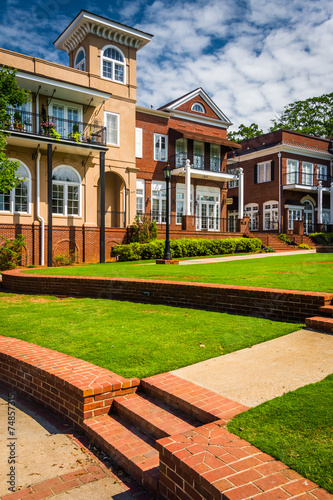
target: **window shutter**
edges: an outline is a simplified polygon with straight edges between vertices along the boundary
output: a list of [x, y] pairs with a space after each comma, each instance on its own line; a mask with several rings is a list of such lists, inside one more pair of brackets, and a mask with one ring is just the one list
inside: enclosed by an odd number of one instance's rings
[[135, 154], [137, 158], [142, 158], [143, 155], [142, 150], [142, 145], [143, 147], [142, 140], [143, 135], [142, 132], [143, 132], [142, 128], [136, 128], [135, 131]]
[[254, 167], [254, 181], [255, 185], [257, 183], [258, 169], [258, 164], [255, 164]]
[[274, 160], [272, 160], [271, 163], [271, 181], [274, 181]]

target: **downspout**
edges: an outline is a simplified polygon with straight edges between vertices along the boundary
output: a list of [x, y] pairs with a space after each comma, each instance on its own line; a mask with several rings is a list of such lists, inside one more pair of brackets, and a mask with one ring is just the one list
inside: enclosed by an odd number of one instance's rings
[[40, 262], [42, 266], [44, 266], [45, 248], [45, 236], [44, 232], [45, 228], [45, 223], [44, 219], [40, 214], [40, 165], [41, 153], [38, 149], [37, 158], [36, 169], [37, 173], [36, 178], [37, 187], [36, 200], [37, 218], [41, 223], [41, 251]]
[[278, 227], [279, 233], [281, 233], [281, 211], [282, 213], [281, 206], [281, 184], [282, 186], [281, 177], [281, 153], [279, 150], [278, 154], [279, 162], [279, 191], [278, 210], [278, 216], [279, 220]]

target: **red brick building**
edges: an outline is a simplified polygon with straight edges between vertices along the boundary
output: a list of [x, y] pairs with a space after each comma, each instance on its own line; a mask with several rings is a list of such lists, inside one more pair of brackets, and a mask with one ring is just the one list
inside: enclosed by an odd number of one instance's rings
[[[228, 157], [228, 172], [233, 173], [243, 172], [244, 178], [244, 215], [250, 216], [250, 230], [283, 233], [307, 234], [315, 230], [329, 230], [333, 223], [333, 187], [332, 169], [333, 149], [331, 140], [307, 135], [285, 130], [274, 131], [240, 143], [242, 148]], [[237, 180], [228, 183], [228, 211], [229, 225], [243, 214], [239, 214], [238, 203], [239, 189]]]
[[[157, 110], [137, 106], [136, 133], [137, 197], [136, 202], [138, 216], [145, 213], [158, 223], [161, 230], [166, 220], [166, 185], [163, 175], [163, 169], [168, 162], [172, 168], [170, 200], [170, 224], [172, 236], [208, 236], [208, 233], [225, 233], [230, 231], [227, 221], [227, 181], [235, 181], [236, 175], [227, 173], [226, 166], [227, 153], [239, 149], [239, 145], [227, 140], [227, 128], [231, 125], [230, 121], [202, 89], [198, 88], [174, 101], [163, 106]], [[239, 230], [239, 226], [234, 226], [233, 230]]]

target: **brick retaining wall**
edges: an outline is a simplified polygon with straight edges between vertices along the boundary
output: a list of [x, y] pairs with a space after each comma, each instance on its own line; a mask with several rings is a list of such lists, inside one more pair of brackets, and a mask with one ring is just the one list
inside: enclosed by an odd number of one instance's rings
[[139, 384], [139, 380], [134, 378], [128, 380], [116, 374], [85, 361], [45, 348], [13, 338], [4, 337], [0, 336], [0, 380], [13, 389], [21, 393], [55, 413], [75, 427], [82, 430], [83, 421], [88, 418], [109, 412], [113, 398], [118, 395], [123, 395], [134, 392]]
[[304, 322], [307, 317], [317, 315], [321, 306], [332, 304], [333, 294], [324, 293], [224, 285], [153, 280], [88, 277], [44, 276], [23, 273], [19, 270], [2, 272], [2, 280], [4, 288], [9, 291], [23, 293], [80, 296], [156, 304], [193, 308], [238, 314], [255, 316], [286, 321]]

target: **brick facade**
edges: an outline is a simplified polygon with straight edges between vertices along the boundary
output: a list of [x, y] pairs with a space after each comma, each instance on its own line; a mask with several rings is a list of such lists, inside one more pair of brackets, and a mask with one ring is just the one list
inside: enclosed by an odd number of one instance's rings
[[[252, 226], [252, 230], [269, 231], [300, 234], [304, 228], [306, 233], [316, 230], [329, 230], [326, 225], [318, 226], [318, 183], [321, 179], [324, 188], [323, 193], [323, 209], [327, 218], [331, 208], [330, 203], [330, 186], [333, 178], [331, 165], [333, 157], [330, 140], [283, 130], [278, 130], [241, 143], [242, 149], [229, 159], [229, 169], [235, 169], [242, 168], [244, 172], [244, 205], [256, 204], [259, 213], [257, 217], [258, 222], [256, 227]], [[271, 201], [279, 205], [280, 218], [277, 217], [276, 224], [270, 225], [265, 224], [265, 204]], [[270, 180], [266, 182], [259, 182], [257, 165], [266, 162], [271, 165]], [[289, 210], [295, 210], [300, 209], [303, 222], [303, 227], [291, 227]], [[228, 197], [235, 201], [238, 196], [238, 187], [228, 187]], [[296, 160], [295, 174], [288, 171], [288, 160]], [[313, 208], [312, 213], [305, 215], [304, 206], [307, 200]], [[319, 169], [323, 166], [326, 170], [326, 174], [320, 175]], [[234, 204], [228, 207], [230, 211], [238, 208]]]

